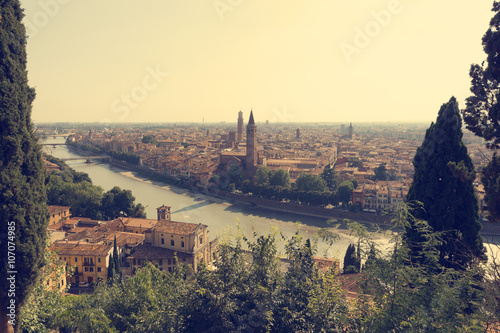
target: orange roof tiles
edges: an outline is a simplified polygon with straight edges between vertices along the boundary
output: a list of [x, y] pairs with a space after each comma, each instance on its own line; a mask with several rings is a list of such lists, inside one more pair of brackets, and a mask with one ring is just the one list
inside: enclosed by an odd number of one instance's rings
[[127, 258], [134, 259], [140, 259], [155, 260], [169, 258], [173, 258], [176, 254], [178, 258], [189, 258], [193, 255], [157, 246], [149, 245], [140, 245], [135, 248], [134, 253]]
[[166, 233], [184, 235], [188, 235], [194, 232], [199, 226], [204, 227], [208, 227], [206, 225], [190, 223], [160, 220], [153, 229], [153, 230]]

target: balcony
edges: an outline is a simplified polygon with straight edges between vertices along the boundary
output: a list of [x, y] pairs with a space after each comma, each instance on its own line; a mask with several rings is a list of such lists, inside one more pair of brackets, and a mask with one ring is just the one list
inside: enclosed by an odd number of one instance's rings
[[83, 266], [95, 266], [95, 263], [93, 262], [85, 262], [84, 261]]

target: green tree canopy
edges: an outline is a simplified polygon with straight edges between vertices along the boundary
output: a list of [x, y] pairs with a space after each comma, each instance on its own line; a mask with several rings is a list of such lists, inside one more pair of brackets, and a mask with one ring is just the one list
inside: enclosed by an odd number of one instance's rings
[[146, 135], [141, 139], [142, 143], [151, 144], [156, 142], [156, 140], [154, 136], [150, 135]]
[[344, 181], [339, 185], [338, 194], [338, 199], [343, 205], [347, 205], [351, 200], [353, 195], [354, 186], [352, 182], [350, 181]]
[[325, 166], [321, 176], [325, 181], [327, 184], [328, 189], [333, 192], [337, 190], [338, 184], [338, 179], [337, 174], [336, 174], [332, 165], [329, 164]]
[[359, 273], [361, 264], [359, 248], [358, 249], [351, 243], [346, 250], [345, 257], [344, 255], [343, 270], [344, 274], [346, 274]]
[[228, 172], [229, 180], [229, 184], [234, 184], [235, 187], [238, 188], [240, 187], [243, 179], [243, 171], [240, 165], [236, 164], [232, 164], [229, 168]]
[[375, 172], [374, 179], [375, 181], [380, 180], [388, 180], [389, 178], [388, 171], [387, 173], [386, 165], [385, 163], [381, 163], [378, 167], [374, 168], [374, 174]]
[[495, 153], [491, 160], [486, 167], [483, 168], [481, 180], [484, 186], [485, 192], [485, 201], [487, 205], [489, 214], [488, 219], [492, 222], [500, 222], [500, 157]]
[[472, 80], [470, 89], [473, 94], [466, 101], [466, 107], [462, 112], [467, 128], [477, 135], [484, 138], [489, 148], [500, 148], [500, 54], [499, 50], [500, 38], [500, 2], [494, 1], [493, 8], [494, 15], [490, 22], [489, 28], [484, 35], [482, 40], [483, 49], [487, 55], [487, 61], [481, 65], [475, 64], [471, 65], [470, 72], [470, 76]]
[[296, 182], [296, 186], [298, 191], [310, 192], [315, 191], [322, 192], [328, 190], [327, 182], [321, 177], [310, 173], [304, 172], [299, 175], [299, 176]]
[[271, 171], [268, 167], [264, 166], [260, 166], [256, 171], [253, 181], [255, 185], [260, 186], [268, 186], [269, 184], [269, 178]]
[[[439, 232], [443, 231], [448, 233], [447, 241], [439, 247], [441, 264], [446, 267], [465, 268], [477, 258], [483, 258], [485, 250], [479, 233], [481, 226], [478, 215], [478, 204], [473, 185], [474, 173], [474, 167], [462, 139], [461, 120], [456, 99], [452, 97], [449, 102], [443, 105], [439, 111], [436, 123], [432, 123], [426, 133], [424, 141], [418, 149], [413, 161], [415, 168], [414, 178], [406, 200], [423, 203], [423, 208], [415, 212], [417, 218], [427, 221], [434, 230]], [[413, 250], [418, 252], [424, 240], [419, 232], [415, 231], [414, 226], [408, 226], [406, 230], [407, 239], [409, 243], [414, 245]], [[471, 174], [467, 177], [462, 177], [464, 168]], [[457, 165], [461, 166], [462, 172], [457, 173]]]
[[[31, 116], [32, 103], [35, 98], [35, 90], [29, 86], [26, 65], [26, 33], [22, 21], [24, 15], [19, 0], [7, 0], [0, 3], [0, 153], [0, 232], [1, 236], [0, 241], [0, 277], [2, 281], [0, 291], [0, 331], [8, 333], [7, 310], [11, 299], [15, 301], [15, 323], [19, 324], [19, 314], [40, 273], [40, 269], [44, 264], [44, 254], [46, 245], [48, 217], [46, 201], [45, 174], [40, 147], [35, 136]], [[12, 274], [7, 271], [15, 271], [15, 297], [8, 297], [8, 279]], [[14, 246], [15, 250], [9, 250], [9, 242]], [[14, 259], [9, 255], [9, 251], [15, 255]], [[14, 266], [7, 265], [13, 259]]]
[[286, 188], [290, 188], [291, 187], [290, 176], [288, 172], [283, 169], [279, 169], [275, 171], [271, 171], [271, 172], [269, 176], [269, 182], [271, 186], [278, 186]]

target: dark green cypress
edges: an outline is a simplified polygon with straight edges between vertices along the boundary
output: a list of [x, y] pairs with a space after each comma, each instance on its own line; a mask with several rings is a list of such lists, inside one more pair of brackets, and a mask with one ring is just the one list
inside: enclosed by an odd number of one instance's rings
[[111, 256], [110, 254], [109, 260], [107, 274], [107, 281], [108, 283], [112, 283], [112, 280], [115, 274], [115, 261], [112, 254]]
[[[474, 191], [473, 182], [475, 174], [473, 164], [462, 141], [462, 123], [456, 99], [452, 97], [449, 102], [443, 105], [439, 111], [436, 123], [432, 123], [426, 133], [424, 141], [418, 149], [413, 161], [415, 168], [414, 179], [406, 199], [410, 201], [423, 203], [423, 209], [417, 209], [415, 213], [416, 217], [427, 221], [434, 231], [445, 231], [444, 243], [439, 246], [440, 256], [440, 262], [446, 267], [465, 269], [477, 258], [484, 258], [485, 251], [480, 233], [481, 226], [478, 214], [478, 202]], [[415, 229], [409, 226], [406, 230], [406, 238], [414, 258], [418, 258], [422, 242], [426, 239]]]
[[[36, 92], [28, 86], [26, 63], [26, 32], [22, 23], [23, 11], [18, 0], [0, 0], [0, 226], [0, 286], [0, 331], [6, 331], [6, 309], [11, 299], [15, 299], [17, 317], [40, 272], [40, 268], [44, 263], [44, 253], [47, 238], [46, 229], [48, 221], [45, 187], [45, 173], [41, 157], [41, 151], [36, 139], [31, 118], [31, 107]], [[9, 298], [7, 280], [9, 270], [15, 270], [15, 298]], [[15, 258], [14, 269], [8, 267], [8, 241], [15, 243]], [[15, 232], [9, 235], [8, 224], [15, 225]]]
[[121, 279], [121, 269], [120, 258], [118, 253], [117, 246], [116, 236], [115, 234], [114, 241], [113, 257], [114, 263], [114, 274], [118, 276], [119, 279]]

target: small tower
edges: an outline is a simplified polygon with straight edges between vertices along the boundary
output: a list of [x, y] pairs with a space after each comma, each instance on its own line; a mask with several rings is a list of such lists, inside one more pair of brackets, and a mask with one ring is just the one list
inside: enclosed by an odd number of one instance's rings
[[237, 132], [237, 142], [242, 142], [243, 140], [243, 115], [242, 111], [239, 111], [238, 115]]
[[157, 208], [157, 215], [158, 221], [163, 220], [165, 220], [170, 221], [171, 219], [170, 211], [171, 207], [163, 205], [162, 206]]
[[300, 139], [300, 130], [298, 127], [296, 130], [296, 139]]

